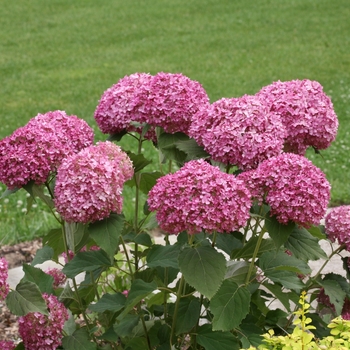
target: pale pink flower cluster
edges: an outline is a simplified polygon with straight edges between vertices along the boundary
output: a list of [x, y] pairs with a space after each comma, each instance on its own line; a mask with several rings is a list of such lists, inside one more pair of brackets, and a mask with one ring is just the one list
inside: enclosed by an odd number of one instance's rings
[[53, 277], [54, 281], [53, 286], [55, 288], [57, 288], [64, 285], [67, 279], [66, 275], [63, 273], [61, 269], [55, 268], [49, 268], [45, 270], [45, 273]]
[[42, 314], [38, 312], [33, 312], [21, 317], [18, 319], [19, 327], [19, 333], [23, 341], [26, 350], [53, 350], [62, 344], [62, 332], [64, 324], [69, 318], [67, 310], [61, 302], [59, 302], [56, 296], [44, 293], [43, 297], [47, 304], [48, 316]]
[[160, 72], [154, 76], [144, 73], [137, 73], [124, 77], [116, 84], [104, 92], [95, 111], [94, 117], [99, 127], [103, 133], [115, 134], [124, 131], [134, 131], [141, 132], [141, 127], [135, 127], [135, 123], [145, 123], [153, 125], [149, 132], [149, 138], [154, 135], [154, 126], [162, 127], [167, 133], [183, 132], [187, 131], [191, 122], [192, 116], [204, 105], [209, 104], [209, 99], [201, 84], [181, 74], [176, 74]]
[[350, 251], [350, 205], [344, 205], [332, 209], [325, 217], [325, 230], [328, 237], [332, 242], [338, 241], [339, 245], [345, 245], [347, 251]]
[[132, 177], [133, 173], [133, 168], [132, 163], [126, 153], [122, 151], [120, 147], [110, 142], [98, 142], [95, 146], [87, 147], [77, 154], [67, 157], [62, 163], [57, 172], [57, 176], [55, 190], [55, 203], [57, 211], [63, 218], [66, 222], [75, 222], [88, 223], [103, 219], [109, 216], [111, 212], [121, 213], [123, 199], [121, 195], [124, 182]]
[[281, 153], [284, 145], [285, 131], [284, 127], [279, 116], [269, 110], [259, 98], [255, 96], [244, 95], [242, 98], [224, 98], [215, 102], [206, 109], [202, 109], [193, 117], [191, 126], [189, 130], [189, 135], [196, 140], [198, 144], [203, 145], [205, 150], [210, 154], [213, 160], [221, 162], [225, 164], [237, 165], [241, 170], [253, 169], [257, 167], [259, 163], [266, 159]]
[[333, 105], [330, 99], [323, 91], [321, 84], [316, 81], [306, 80], [295, 80], [283, 82], [278, 81], [261, 89], [257, 95], [261, 97], [271, 111], [280, 115], [287, 132], [286, 143], [286, 149], [287, 151], [304, 155], [306, 150], [310, 145], [318, 149], [327, 149], [335, 139], [338, 127], [338, 120], [334, 110]]
[[84, 120], [78, 119], [75, 115], [69, 116], [63, 111], [55, 111], [44, 114], [39, 114], [28, 122], [25, 126], [15, 130], [13, 134], [5, 138], [0, 141], [0, 181], [7, 185], [9, 189], [19, 188], [25, 185], [30, 181], [34, 181], [37, 185], [45, 182], [49, 176], [51, 172], [55, 172], [57, 168], [65, 157], [78, 152], [85, 147], [92, 145], [94, 136], [93, 131]]
[[8, 275], [8, 264], [6, 259], [4, 258], [0, 258], [0, 300], [5, 300], [6, 297], [9, 292], [9, 285], [7, 281]]
[[3, 350], [14, 350], [16, 348], [16, 344], [12, 341], [0, 341], [0, 349]]
[[314, 224], [318, 224], [325, 215], [330, 197], [330, 185], [326, 178], [324, 173], [303, 156], [290, 153], [282, 153], [281, 155], [268, 159], [261, 163], [257, 169], [249, 172], [240, 174], [238, 178], [242, 179], [254, 197], [261, 203], [264, 199], [271, 208], [271, 214], [276, 216], [277, 220], [283, 224], [293, 221], [301, 226], [308, 227]]
[[234, 175], [221, 172], [218, 167], [213, 166], [201, 159], [188, 162], [179, 170], [173, 174], [169, 174], [158, 179], [156, 184], [149, 193], [148, 203], [150, 210], [157, 211], [156, 217], [159, 225], [163, 230], [171, 234], [177, 234], [182, 231], [186, 231], [190, 234], [198, 233], [203, 230], [210, 233], [215, 232], [229, 232], [237, 230], [245, 225], [249, 216], [249, 212], [251, 204], [250, 193], [243, 184], [243, 182], [237, 179]]

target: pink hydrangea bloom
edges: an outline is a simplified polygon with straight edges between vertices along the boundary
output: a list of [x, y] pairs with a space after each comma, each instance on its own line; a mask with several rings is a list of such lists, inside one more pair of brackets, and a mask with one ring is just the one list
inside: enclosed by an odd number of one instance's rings
[[14, 350], [16, 346], [16, 344], [12, 341], [0, 341], [0, 349], [3, 350]]
[[325, 221], [325, 229], [329, 239], [333, 242], [337, 241], [341, 245], [346, 245], [346, 250], [350, 251], [350, 205], [343, 205], [345, 206], [340, 206], [332, 209], [326, 216]]
[[187, 133], [193, 117], [201, 108], [209, 106], [209, 99], [206, 92], [200, 83], [189, 78], [181, 74], [176, 74], [160, 72], [151, 79], [149, 98], [145, 108], [144, 121], [152, 125], [162, 127], [168, 133], [182, 132]]
[[244, 175], [239, 174], [238, 178], [244, 180], [247, 186], [259, 202], [265, 201], [271, 208], [271, 214], [276, 216], [277, 220], [281, 223], [285, 224], [289, 221], [293, 221], [301, 226], [308, 227], [313, 224], [318, 224], [325, 215], [330, 197], [330, 185], [323, 172], [303, 156], [289, 153], [282, 153], [281, 155], [268, 159], [261, 163], [257, 169]]
[[19, 327], [19, 333], [22, 338], [26, 350], [53, 350], [62, 344], [62, 332], [64, 324], [68, 319], [68, 313], [63, 304], [58, 301], [57, 297], [53, 295], [43, 294], [43, 297], [46, 301], [48, 312], [48, 316], [42, 314], [38, 312], [33, 312], [21, 317], [18, 319]]
[[9, 292], [9, 286], [7, 282], [8, 274], [8, 264], [6, 259], [4, 258], [0, 258], [0, 300], [4, 300]]
[[103, 219], [109, 216], [111, 212], [121, 213], [123, 200], [121, 195], [124, 182], [132, 177], [133, 173], [132, 163], [125, 152], [123, 152], [119, 146], [107, 141], [98, 143], [94, 146], [87, 147], [79, 153], [69, 157], [64, 160], [58, 170], [55, 189], [55, 203], [57, 211], [67, 222], [75, 222], [88, 223]]
[[45, 273], [53, 277], [54, 281], [53, 286], [55, 288], [59, 288], [57, 287], [63, 286], [67, 279], [66, 275], [63, 273], [61, 269], [55, 268], [49, 268], [45, 270]]
[[318, 149], [326, 149], [335, 139], [338, 127], [338, 120], [334, 110], [333, 105], [329, 97], [324, 93], [321, 85], [316, 81], [306, 80], [295, 80], [284, 82], [278, 81], [261, 89], [257, 95], [263, 98], [270, 110], [280, 115], [283, 123], [287, 129], [286, 145], [286, 149], [290, 152], [301, 154], [303, 155], [308, 147], [312, 146]]
[[37, 184], [41, 184], [46, 181], [51, 172], [55, 172], [65, 157], [78, 152], [85, 147], [92, 145], [94, 135], [92, 130], [84, 120], [79, 119], [75, 116], [68, 116], [64, 111], [56, 111], [43, 114], [39, 114], [34, 118], [29, 121], [27, 125], [18, 129], [11, 135], [5, 138], [0, 141], [0, 181], [7, 185], [9, 189], [20, 188], [32, 180]]
[[[147, 122], [147, 118], [144, 115], [150, 88], [150, 82], [152, 78], [151, 74], [141, 73], [136, 73], [129, 76], [126, 76], [104, 92], [95, 111], [94, 117], [101, 131], [107, 134], [116, 134], [125, 130], [130, 132], [134, 131], [141, 133], [143, 127], [134, 125], [135, 122], [140, 123]], [[153, 127], [146, 133], [145, 137], [149, 139], [155, 139], [155, 132]]]
[[194, 117], [188, 134], [195, 139], [199, 145], [203, 145], [205, 150], [211, 155], [212, 159], [227, 164], [237, 165], [241, 170], [253, 169], [257, 167], [259, 163], [266, 159], [281, 153], [283, 148], [285, 133], [284, 127], [279, 116], [269, 110], [259, 98], [255, 96], [246, 95], [240, 98], [224, 98], [215, 102], [206, 109], [201, 109]]
[[149, 193], [148, 203], [150, 210], [157, 211], [156, 216], [160, 227], [165, 231], [171, 234], [178, 234], [179, 232], [187, 230], [190, 234], [198, 233], [204, 230], [210, 233], [215, 231], [220, 232], [230, 232], [236, 230], [245, 225], [249, 217], [249, 212], [251, 204], [250, 196], [249, 192], [240, 180], [237, 180], [235, 176], [221, 172], [219, 168], [211, 165], [203, 160], [195, 160], [187, 163], [179, 170], [173, 174], [169, 174], [158, 179], [156, 184]]

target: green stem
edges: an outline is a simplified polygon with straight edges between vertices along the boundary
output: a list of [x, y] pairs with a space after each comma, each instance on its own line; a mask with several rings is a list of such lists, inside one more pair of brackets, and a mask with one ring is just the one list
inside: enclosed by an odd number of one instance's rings
[[255, 261], [257, 257], [263, 237], [265, 233], [265, 230], [262, 229], [260, 232], [258, 239], [258, 241], [255, 247], [254, 251], [250, 264], [248, 272], [246, 279], [245, 284], [248, 285], [255, 265]]
[[215, 245], [217, 236], [217, 232], [216, 230], [213, 234], [212, 242], [212, 246], [214, 249]]
[[121, 241], [124, 251], [126, 259], [129, 269], [132, 280], [134, 279], [134, 275], [132, 267], [131, 262], [127, 249], [125, 242], [122, 236], [120, 237]]
[[177, 297], [175, 306], [172, 324], [170, 339], [170, 347], [171, 349], [173, 344], [172, 342], [175, 332], [175, 328], [177, 316], [179, 308], [180, 300], [182, 296], [185, 283], [185, 280], [182, 274], [180, 281], [177, 293]]

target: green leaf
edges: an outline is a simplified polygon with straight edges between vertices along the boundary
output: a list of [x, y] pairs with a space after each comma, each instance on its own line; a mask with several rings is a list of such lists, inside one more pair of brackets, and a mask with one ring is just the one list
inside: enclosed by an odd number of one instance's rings
[[7, 306], [11, 312], [15, 315], [19, 316], [23, 316], [31, 312], [39, 312], [45, 315], [48, 315], [46, 302], [45, 302], [39, 289], [34, 283], [27, 281], [20, 281], [15, 290], [10, 292], [7, 296], [6, 301]]
[[124, 337], [131, 336], [133, 330], [137, 325], [140, 319], [138, 314], [128, 314], [126, 315], [125, 315], [121, 318], [119, 323], [115, 324], [113, 327], [114, 331], [121, 337]]
[[157, 284], [153, 281], [149, 283], [145, 282], [144, 281], [140, 279], [136, 279], [136, 280], [132, 282], [131, 287], [129, 291], [126, 303], [125, 309], [122, 314], [121, 317], [125, 316], [135, 305], [154, 291], [157, 290]]
[[22, 277], [22, 281], [27, 281], [35, 283], [38, 287], [42, 293], [52, 294], [53, 290], [53, 284], [54, 280], [53, 277], [47, 274], [39, 268], [37, 268], [27, 264], [23, 264], [23, 270], [25, 274], [23, 278]]
[[161, 151], [167, 158], [175, 161], [181, 164], [185, 162], [187, 155], [185, 152], [179, 150], [176, 144], [179, 141], [184, 141], [189, 140], [188, 136], [182, 133], [176, 133], [172, 134], [162, 133], [158, 138], [158, 147]]
[[127, 153], [133, 164], [134, 172], [135, 173], [139, 172], [141, 170], [148, 165], [152, 163], [152, 160], [149, 160], [144, 157], [144, 155], [140, 154], [138, 154], [138, 155], [132, 152], [127, 152]]
[[179, 255], [179, 267], [187, 283], [195, 288], [200, 293], [210, 299], [218, 290], [224, 278], [226, 270], [226, 260], [223, 254], [220, 253], [210, 246], [200, 246], [192, 248], [188, 248], [181, 251]]
[[69, 223], [65, 222], [65, 231], [67, 240], [68, 248], [75, 253], [79, 251], [87, 242], [89, 235], [88, 236], [88, 231], [86, 230], [87, 226], [81, 223]]
[[241, 241], [236, 237], [235, 237], [233, 233], [228, 233], [230, 234], [221, 234], [217, 235], [216, 242], [216, 244], [215, 242], [217, 248], [222, 250], [229, 255], [231, 255], [232, 251], [236, 249], [241, 249], [243, 245]]
[[72, 260], [65, 265], [62, 271], [69, 278], [73, 278], [83, 271], [87, 272], [96, 270], [100, 268], [107, 268], [112, 266], [110, 258], [106, 255], [108, 254], [102, 250], [97, 251], [92, 251], [80, 252], [74, 256]]
[[148, 344], [146, 338], [142, 337], [132, 338], [129, 342], [127, 342], [125, 349], [128, 350], [144, 350], [148, 348]]
[[[233, 250], [231, 254], [231, 258], [232, 260], [243, 259], [247, 259], [252, 258], [255, 250], [255, 248], [258, 242], [258, 237], [252, 237], [244, 246], [243, 248]], [[261, 243], [258, 253], [258, 257], [262, 255], [265, 252], [275, 249], [275, 247], [274, 243], [272, 239], [264, 239]]]
[[118, 293], [114, 294], [104, 294], [95, 304], [91, 304], [89, 307], [90, 311], [97, 312], [101, 313], [107, 310], [109, 311], [116, 312], [122, 309], [125, 305], [126, 301], [126, 296], [121, 293]]
[[192, 160], [196, 159], [207, 158], [211, 156], [205, 151], [203, 147], [198, 145], [194, 139], [190, 139], [188, 140], [180, 140], [176, 142], [175, 143], [176, 147], [181, 151], [185, 152], [187, 155], [187, 159], [185, 160]]
[[338, 282], [334, 280], [324, 280], [319, 282], [319, 283], [324, 289], [325, 294], [329, 296], [330, 302], [334, 305], [335, 309], [337, 315], [341, 315], [342, 310], [346, 293], [342, 288]]
[[13, 349], [16, 350], [25, 350], [24, 344], [25, 343], [21, 342]]
[[54, 207], [54, 203], [52, 199], [52, 198], [45, 194], [43, 190], [45, 188], [41, 185], [37, 185], [34, 181], [30, 181], [25, 185], [23, 187], [33, 198], [37, 197], [41, 199], [50, 209], [53, 209]]
[[52, 260], [54, 257], [54, 251], [52, 247], [48, 246], [44, 246], [44, 247], [38, 250], [37, 251], [33, 260], [31, 264], [33, 266], [44, 263], [45, 261]]
[[212, 299], [210, 303], [210, 309], [214, 316], [213, 321], [213, 330], [229, 331], [239, 326], [239, 325], [249, 312], [251, 294], [245, 286], [238, 286], [238, 284], [229, 280], [225, 280], [218, 291]]
[[48, 234], [43, 237], [43, 245], [47, 245], [53, 249], [54, 253], [52, 260], [57, 261], [58, 261], [58, 256], [64, 252], [65, 251], [65, 247], [61, 228], [56, 228], [58, 229], [53, 229], [48, 232]]
[[227, 270], [226, 272], [225, 279], [229, 279], [232, 281], [237, 282], [235, 283], [240, 284], [244, 283], [249, 269], [250, 264], [248, 262], [244, 261], [234, 261], [230, 260], [227, 264]]
[[156, 245], [156, 244], [152, 246], [147, 255], [147, 265], [152, 268], [157, 267], [168, 267], [179, 268], [178, 257], [179, 257], [180, 249], [179, 245], [177, 244], [165, 246], [161, 245]]
[[82, 328], [76, 330], [72, 335], [63, 337], [62, 341], [62, 345], [65, 350], [96, 350], [96, 344], [92, 343], [90, 339], [90, 337], [88, 331]]
[[105, 251], [110, 258], [112, 258], [118, 249], [120, 236], [123, 230], [124, 226], [125, 219], [123, 215], [112, 213], [109, 217], [103, 220], [90, 224], [88, 230], [90, 236], [96, 243], [99, 246]]
[[290, 299], [290, 294], [282, 291], [282, 286], [281, 286], [278, 284], [274, 284], [265, 282], [264, 284], [263, 282], [263, 286], [273, 294], [282, 304], [286, 309], [286, 310], [290, 312], [290, 303], [291, 297]]
[[350, 296], [350, 285], [346, 278], [338, 274], [333, 273], [329, 273], [324, 276], [324, 280], [328, 280], [337, 281], [338, 283], [346, 294], [348, 295], [346, 296]]
[[311, 235], [305, 228], [295, 228], [289, 237], [285, 244], [285, 248], [289, 250], [296, 258], [301, 259], [305, 261], [323, 259], [327, 259], [327, 254], [323, 251], [318, 242], [319, 240]]
[[295, 227], [296, 226], [294, 222], [289, 222], [289, 223], [285, 225], [278, 222], [275, 216], [271, 216], [267, 214], [266, 218], [265, 219], [265, 225], [266, 231], [267, 231], [274, 242], [276, 249], [280, 248], [287, 240], [290, 235]]
[[176, 320], [175, 330], [177, 335], [188, 332], [197, 324], [200, 314], [201, 304], [198, 298], [186, 298], [180, 300], [178, 312]]
[[121, 132], [114, 134], [109, 134], [108, 138], [106, 139], [109, 141], [115, 141], [119, 142], [122, 138], [123, 136], [127, 134], [127, 131], [126, 130], [122, 130]]
[[141, 173], [139, 188], [143, 193], [148, 194], [151, 189], [153, 188], [156, 183], [157, 179], [161, 177], [162, 175], [163, 174], [157, 171], [152, 171], [154, 172], [145, 172]]
[[225, 332], [215, 331], [211, 330], [211, 326], [208, 324], [199, 327], [197, 337], [197, 342], [207, 350], [239, 350], [240, 348], [238, 340], [233, 334], [229, 332]]
[[149, 234], [147, 233], [140, 233], [136, 235], [134, 239], [134, 242], [140, 245], [146, 246], [147, 247], [151, 247], [153, 244], [152, 240]]
[[258, 347], [262, 342], [262, 333], [263, 333], [260, 327], [259, 327], [254, 324], [249, 324], [245, 323], [247, 324], [241, 324], [239, 328], [241, 332], [239, 332], [242, 336], [240, 339], [244, 348], [248, 348], [252, 346]]
[[311, 235], [319, 240], [325, 239], [328, 237], [322, 232], [321, 227], [322, 226], [312, 226], [306, 230], [311, 234]]
[[10, 195], [15, 193], [20, 190], [20, 188], [16, 188], [12, 190], [10, 190], [7, 188], [2, 194], [0, 198], [1, 199], [2, 199]]

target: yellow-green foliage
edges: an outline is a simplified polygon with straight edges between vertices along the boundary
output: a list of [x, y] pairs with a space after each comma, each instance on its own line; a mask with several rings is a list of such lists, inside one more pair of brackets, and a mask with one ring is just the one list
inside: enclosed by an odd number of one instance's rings
[[311, 325], [312, 320], [307, 315], [310, 305], [306, 301], [306, 292], [303, 291], [300, 297], [299, 304], [302, 306], [294, 313], [297, 317], [293, 323], [295, 327], [292, 333], [285, 336], [275, 336], [272, 329], [263, 335], [263, 343], [257, 348], [251, 346], [248, 350], [258, 349], [261, 350], [313, 350], [317, 349], [328, 350], [345, 350], [350, 349], [350, 321], [344, 320], [340, 317], [334, 318], [328, 326], [331, 330], [330, 333], [331, 335], [321, 339], [315, 339], [313, 334], [310, 330], [315, 329], [315, 327]]

